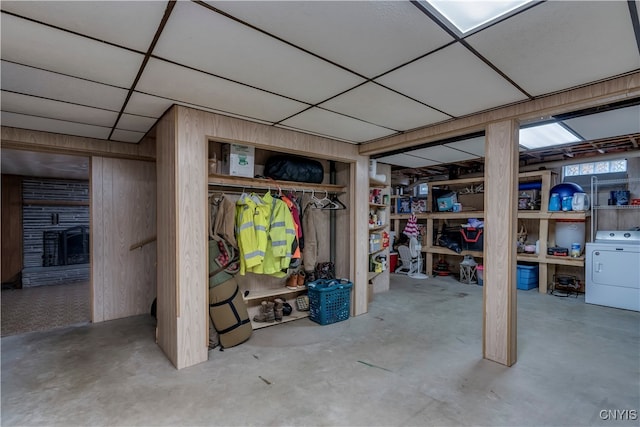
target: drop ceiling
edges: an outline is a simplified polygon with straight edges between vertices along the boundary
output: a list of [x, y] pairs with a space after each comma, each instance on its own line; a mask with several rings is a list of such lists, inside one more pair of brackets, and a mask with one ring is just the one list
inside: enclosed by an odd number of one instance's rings
[[[171, 105], [179, 104], [279, 127], [323, 136], [348, 143], [359, 144], [482, 111], [516, 103], [640, 70], [637, 2], [613, 1], [566, 1], [532, 2], [523, 11], [462, 37], [446, 28], [418, 2], [404, 1], [125, 1], [2, 1], [1, 6], [1, 125], [50, 132], [137, 144]], [[474, 139], [418, 152], [415, 156], [439, 163], [483, 155], [483, 140]], [[588, 129], [591, 123], [573, 119], [575, 127]], [[397, 161], [409, 161], [406, 154]]]

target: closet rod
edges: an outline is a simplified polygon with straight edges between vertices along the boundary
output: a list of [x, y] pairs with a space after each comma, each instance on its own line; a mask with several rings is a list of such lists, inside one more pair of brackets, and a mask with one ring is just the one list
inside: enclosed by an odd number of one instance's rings
[[345, 191], [341, 191], [317, 189], [302, 187], [283, 186], [278, 184], [268, 185], [254, 185], [232, 184], [223, 184], [209, 183], [209, 192], [216, 191], [227, 191], [221, 189], [231, 189], [226, 192], [232, 193], [234, 191], [238, 194], [242, 194], [242, 192], [257, 190], [263, 190], [288, 192], [305, 193], [310, 194], [314, 193], [319, 196], [321, 195], [325, 195], [329, 196], [345, 194]]

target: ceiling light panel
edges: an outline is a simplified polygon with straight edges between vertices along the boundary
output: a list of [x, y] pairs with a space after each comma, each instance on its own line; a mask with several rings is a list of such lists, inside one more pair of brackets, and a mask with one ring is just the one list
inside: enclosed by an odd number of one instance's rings
[[158, 1], [3, 1], [1, 9], [32, 19], [122, 46], [144, 52], [148, 50], [166, 8], [167, 3]]
[[627, 3], [622, 1], [550, 1], [541, 4], [473, 35], [465, 40], [530, 94], [537, 96], [588, 83], [638, 69], [640, 65], [636, 43]]
[[331, 61], [371, 78], [453, 41], [452, 37], [409, 2], [405, 1], [347, 1], [341, 2], [307, 1], [278, 2], [248, 1], [233, 2], [225, 1], [208, 1], [211, 5], [253, 25]]
[[521, 128], [519, 132], [519, 145], [528, 149], [535, 149], [553, 146], [557, 146], [581, 141], [581, 139], [574, 135], [561, 125], [557, 123], [547, 123], [541, 125]]
[[442, 113], [394, 92], [374, 83], [367, 83], [319, 105], [321, 107], [386, 127], [403, 131], [431, 124], [451, 118]]
[[362, 79], [351, 73], [255, 30], [192, 2], [178, 2], [154, 50], [154, 55], [245, 84], [310, 103], [317, 103], [362, 82]]
[[460, 141], [444, 144], [444, 146], [466, 152], [474, 155], [478, 157], [484, 157], [485, 151], [485, 137], [483, 136], [473, 138], [465, 139]]
[[586, 140], [592, 140], [630, 134], [640, 133], [640, 105], [633, 106], [575, 118], [564, 120], [564, 123], [580, 135]]
[[384, 85], [421, 101], [448, 114], [459, 116], [469, 114], [525, 99], [525, 95], [518, 90], [483, 62], [461, 45], [457, 43], [381, 77], [375, 80]]
[[126, 88], [132, 84], [143, 59], [142, 55], [103, 43], [6, 14], [1, 14], [1, 55], [2, 59], [98, 82]]
[[465, 152], [442, 145], [424, 148], [411, 151], [406, 154], [408, 154], [432, 160], [441, 163], [448, 163], [469, 160], [477, 158], [475, 154]]
[[434, 8], [456, 28], [459, 33], [463, 34], [489, 23], [512, 12], [532, 0], [516, 0], [486, 1], [482, 2], [478, 1], [460, 1], [438, 0], [427, 0], [426, 2]]
[[123, 114], [120, 118], [116, 126], [118, 129], [141, 132], [146, 133], [155, 123], [157, 119], [142, 116], [126, 114]]
[[407, 153], [398, 154], [387, 156], [376, 159], [379, 162], [403, 167], [414, 168], [430, 166], [437, 165], [438, 162], [431, 160], [418, 157], [412, 155]]
[[11, 91], [89, 106], [116, 111], [120, 109], [126, 98], [127, 90], [88, 81], [64, 75], [21, 65], [5, 61], [1, 61], [2, 76], [0, 85], [3, 90]]
[[[137, 86], [140, 91], [192, 104], [199, 105], [244, 116], [250, 118], [254, 117], [258, 119], [270, 121], [277, 121], [303, 110], [307, 105], [285, 98], [196, 71], [153, 58], [148, 63]], [[181, 85], [177, 82], [189, 82]]]
[[353, 142], [358, 143], [394, 134], [394, 131], [335, 113], [314, 107], [282, 122], [283, 125], [292, 127]]
[[55, 119], [108, 127], [112, 127], [117, 118], [117, 112], [88, 107], [57, 101], [9, 92], [3, 91], [0, 99], [2, 111], [24, 114]]
[[11, 127], [55, 133], [102, 139], [107, 139], [110, 129], [106, 127], [102, 127], [65, 121], [51, 119], [32, 116], [7, 112], [2, 112], [1, 117], [2, 125]]
[[115, 141], [133, 143], [137, 143], [144, 137], [145, 133], [141, 132], [136, 132], [125, 130], [119, 129], [115, 129], [110, 139]]

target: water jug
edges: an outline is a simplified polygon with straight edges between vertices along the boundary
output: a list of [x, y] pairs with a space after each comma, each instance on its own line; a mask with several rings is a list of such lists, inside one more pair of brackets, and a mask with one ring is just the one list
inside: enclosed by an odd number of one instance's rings
[[560, 211], [561, 209], [561, 202], [560, 195], [557, 193], [552, 193], [549, 200], [549, 205], [548, 210], [551, 211]]
[[571, 211], [572, 209], [572, 196], [564, 196], [566, 197], [562, 197], [561, 208], [562, 206], [562, 211]]
[[575, 211], [585, 211], [589, 209], [590, 205], [589, 198], [586, 193], [574, 193], [572, 201], [572, 209]]

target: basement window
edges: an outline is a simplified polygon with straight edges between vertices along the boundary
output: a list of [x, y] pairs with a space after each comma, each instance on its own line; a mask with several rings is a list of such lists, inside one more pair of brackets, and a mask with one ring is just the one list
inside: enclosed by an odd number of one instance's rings
[[563, 166], [563, 177], [570, 177], [599, 174], [597, 175], [608, 174], [623, 173], [627, 171], [627, 159], [616, 159], [618, 160], [588, 162]]

